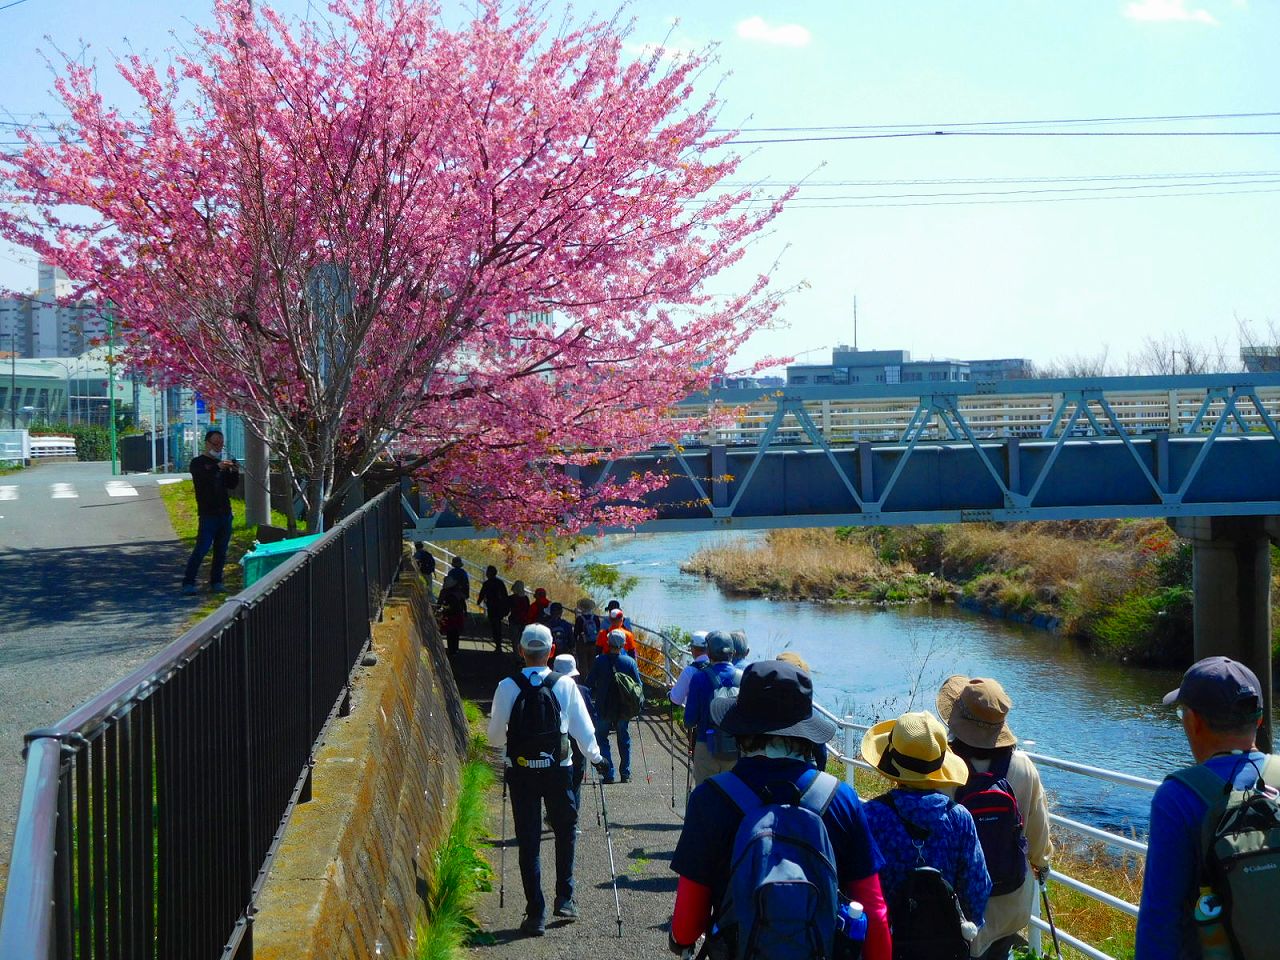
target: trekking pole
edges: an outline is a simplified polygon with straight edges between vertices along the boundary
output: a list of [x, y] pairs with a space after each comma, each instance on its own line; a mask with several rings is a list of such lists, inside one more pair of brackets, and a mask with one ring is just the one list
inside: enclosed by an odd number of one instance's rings
[[606, 837], [610, 870], [614, 896], [619, 939], [623, 937], [623, 927], [617, 883], [617, 878], [610, 830], [607, 812], [607, 803], [604, 796], [603, 781], [599, 781], [599, 798], [603, 813], [603, 824]]
[[671, 718], [671, 731], [672, 739], [670, 752], [671, 772], [671, 808], [675, 810], [676, 792], [675, 769], [675, 761], [677, 738], [677, 733], [673, 707]]
[[1035, 870], [1036, 875], [1040, 886], [1042, 902], [1047, 920], [1049, 925], [1056, 956], [1061, 960], [1062, 954], [1047, 892], [1046, 875], [1048, 871], [1047, 866], [1043, 871]]
[[[597, 826], [601, 826], [601, 814], [600, 797], [593, 789], [592, 792], [594, 798], [597, 817]], [[591, 785], [594, 787], [600, 784], [598, 775], [595, 782]]]
[[640, 749], [646, 772], [646, 784], [652, 784], [652, 774], [647, 760], [647, 756], [644, 744], [643, 729], [643, 717], [638, 717], [636, 723], [637, 737], [639, 741]]
[[500, 909], [504, 906], [505, 888], [505, 855], [507, 842], [505, 832], [507, 796], [507, 782], [504, 774], [503, 778], [502, 801], [502, 831], [500, 861]]

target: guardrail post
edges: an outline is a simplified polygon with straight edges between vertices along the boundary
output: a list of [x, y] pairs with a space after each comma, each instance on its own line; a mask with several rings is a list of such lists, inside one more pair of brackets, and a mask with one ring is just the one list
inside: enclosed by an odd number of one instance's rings
[[854, 731], [852, 726], [853, 716], [845, 713], [842, 725], [842, 752], [845, 758], [844, 764], [845, 768], [845, 780], [852, 788], [854, 784], [854, 772], [855, 768], [852, 759], [854, 755]]

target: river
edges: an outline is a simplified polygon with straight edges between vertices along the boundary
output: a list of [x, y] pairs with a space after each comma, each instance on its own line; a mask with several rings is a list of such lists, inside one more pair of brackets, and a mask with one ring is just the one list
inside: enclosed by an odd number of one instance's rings
[[[612, 536], [578, 552], [576, 562], [587, 560], [610, 564], [639, 581], [622, 603], [629, 616], [646, 626], [746, 630], [753, 659], [768, 658], [790, 648], [810, 662], [818, 701], [837, 714], [851, 714], [857, 723], [871, 723], [909, 709], [934, 709], [934, 694], [945, 678], [954, 674], [995, 677], [1002, 683], [1014, 704], [1009, 724], [1028, 750], [1157, 779], [1191, 759], [1179, 722], [1160, 698], [1177, 684], [1181, 674], [1100, 661], [1069, 641], [1038, 629], [991, 618], [947, 605], [915, 604], [888, 608], [727, 597], [712, 582], [680, 572], [679, 564], [700, 548], [759, 533]], [[1150, 794], [1043, 767], [1041, 776], [1063, 814], [1099, 825], [1145, 834]]]

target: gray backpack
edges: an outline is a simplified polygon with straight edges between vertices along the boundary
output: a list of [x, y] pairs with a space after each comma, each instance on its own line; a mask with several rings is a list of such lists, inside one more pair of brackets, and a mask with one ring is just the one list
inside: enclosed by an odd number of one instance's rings
[[1262, 764], [1257, 785], [1241, 791], [1204, 766], [1185, 768], [1170, 775], [1200, 796], [1209, 807], [1203, 820], [1201, 850], [1201, 885], [1210, 887], [1222, 902], [1222, 920], [1237, 960], [1262, 960], [1276, 956], [1275, 910], [1280, 901], [1280, 757], [1268, 756]]

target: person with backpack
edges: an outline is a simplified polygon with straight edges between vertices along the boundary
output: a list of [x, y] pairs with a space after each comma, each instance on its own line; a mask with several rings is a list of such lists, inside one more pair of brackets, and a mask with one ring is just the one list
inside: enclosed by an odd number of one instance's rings
[[732, 735], [720, 729], [712, 717], [711, 708], [715, 701], [737, 697], [743, 673], [732, 664], [734, 645], [730, 634], [717, 630], [709, 633], [707, 639], [710, 664], [691, 679], [685, 707], [684, 725], [691, 731], [693, 739], [692, 779], [695, 785], [699, 785], [713, 775], [731, 770], [738, 759], [738, 748]]
[[437, 599], [438, 620], [446, 635], [448, 653], [454, 654], [458, 652], [461, 633], [466, 624], [466, 600], [460, 581], [447, 575]]
[[530, 599], [526, 591], [525, 585], [522, 580], [517, 580], [512, 583], [508, 606], [508, 620], [513, 648], [517, 644], [525, 626], [528, 625], [528, 612], [530, 608]]
[[556, 654], [573, 652], [573, 625], [563, 617], [563, 604], [554, 601], [549, 607], [545, 624], [552, 632]]
[[1199, 660], [1186, 671], [1178, 688], [1164, 697], [1164, 704], [1174, 706], [1196, 764], [1169, 775], [1152, 797], [1147, 857], [1137, 927], [1135, 960], [1259, 960], [1280, 954], [1274, 917], [1280, 894], [1280, 758], [1259, 751], [1256, 740], [1265, 700], [1257, 677], [1246, 665], [1222, 656]]
[[968, 960], [971, 943], [984, 919], [991, 883], [972, 814], [943, 791], [964, 785], [969, 778], [965, 762], [948, 747], [946, 727], [930, 712], [910, 712], [872, 726], [863, 737], [860, 755], [895, 785], [887, 792], [865, 804], [866, 818], [885, 861], [880, 876], [894, 940], [893, 960]]
[[603, 654], [608, 652], [609, 636], [612, 631], [621, 630], [624, 636], [624, 649], [632, 657], [637, 656], [637, 648], [634, 633], [624, 624], [627, 622], [623, 612], [619, 607], [609, 611], [609, 617], [608, 621], [597, 634], [596, 643], [596, 654]]
[[596, 638], [602, 625], [600, 616], [595, 612], [597, 608], [595, 601], [588, 597], [583, 597], [574, 606], [573, 640], [576, 657], [585, 663], [587, 657], [594, 658]]
[[[576, 660], [572, 654], [558, 654], [550, 662], [551, 668], [554, 672], [574, 680], [577, 685], [579, 694], [584, 700], [588, 713], [592, 718], [594, 725], [596, 717], [594, 706], [588, 689], [582, 686], [581, 674], [577, 667]], [[586, 758], [577, 742], [571, 739], [571, 762], [573, 790], [576, 809], [581, 809], [581, 786], [585, 777]]]
[[451, 560], [451, 568], [444, 579], [446, 583], [451, 581], [455, 584], [464, 604], [470, 599], [470, 580], [465, 568], [465, 562], [463, 557], [459, 555], [454, 555]]
[[1048, 870], [1052, 847], [1046, 798], [1036, 766], [1016, 745], [1018, 741], [1006, 722], [1013, 703], [995, 679], [950, 676], [935, 698], [939, 717], [947, 724], [951, 749], [968, 765], [968, 782], [956, 791], [955, 798], [974, 818], [992, 886], [983, 924], [970, 946], [971, 956], [983, 960], [1007, 960], [1013, 947], [1024, 942], [1018, 932], [1027, 927], [1036, 891], [1036, 877]]
[[675, 681], [669, 695], [670, 702], [679, 706], [684, 706], [687, 700], [689, 685], [693, 676], [702, 671], [710, 661], [707, 652], [707, 641], [708, 631], [696, 631], [691, 635], [690, 642], [691, 662], [685, 666]]
[[631, 745], [629, 723], [640, 716], [643, 708], [643, 688], [637, 661], [624, 652], [625, 634], [620, 628], [609, 633], [609, 652], [596, 657], [588, 676], [586, 686], [590, 690], [596, 709], [596, 737], [607, 768], [602, 777], [604, 784], [614, 783], [615, 769], [608, 739], [611, 732], [616, 734], [619, 754], [618, 772], [624, 784], [631, 780]]
[[477, 603], [485, 607], [496, 652], [501, 653], [503, 636], [503, 621], [509, 610], [510, 602], [506, 584], [499, 576], [496, 566], [490, 565], [486, 567], [485, 576], [477, 597]]
[[668, 944], [673, 953], [687, 952], [705, 932], [708, 938], [702, 954], [714, 960], [828, 960], [852, 954], [842, 951], [836, 917], [845, 898], [859, 903], [867, 922], [862, 954], [863, 960], [890, 960], [892, 947], [878, 873], [883, 861], [867, 824], [864, 806], [851, 786], [813, 767], [813, 748], [832, 739], [837, 725], [814, 709], [812, 683], [807, 673], [788, 663], [761, 660], [744, 671], [738, 698], [717, 700], [711, 707], [713, 722], [736, 737], [743, 754], [731, 771], [710, 778], [690, 793], [684, 825], [670, 865], [679, 877]]
[[417, 541], [415, 545], [414, 560], [426, 582], [431, 587], [436, 564], [434, 556], [427, 548], [426, 541]]
[[526, 626], [519, 642], [525, 668], [500, 682], [495, 690], [487, 733], [490, 745], [502, 751], [518, 849], [520, 870], [526, 901], [526, 912], [519, 931], [531, 937], [545, 934], [545, 898], [542, 891], [540, 854], [543, 804], [554, 834], [556, 873], [554, 915], [571, 920], [578, 919], [573, 872], [578, 809], [574, 789], [570, 740], [575, 741], [587, 760], [602, 774], [607, 768], [596, 741], [593, 725], [584, 700], [573, 680], [548, 668], [552, 642], [550, 631], [541, 624]]

